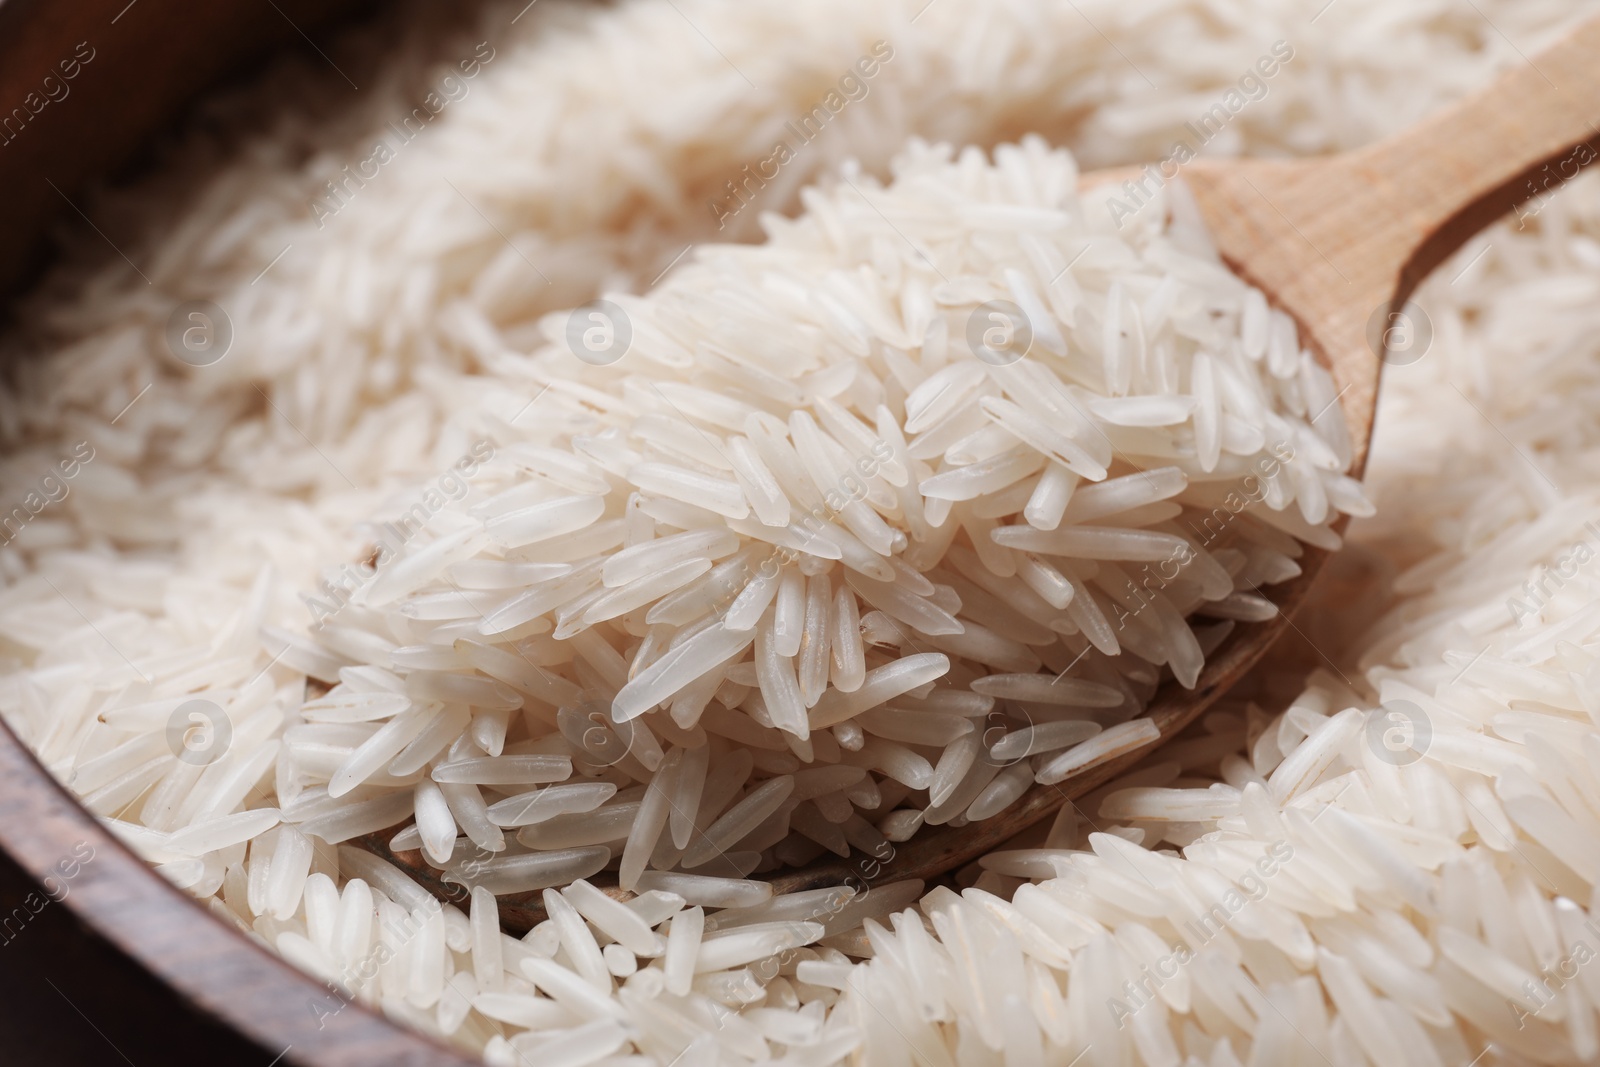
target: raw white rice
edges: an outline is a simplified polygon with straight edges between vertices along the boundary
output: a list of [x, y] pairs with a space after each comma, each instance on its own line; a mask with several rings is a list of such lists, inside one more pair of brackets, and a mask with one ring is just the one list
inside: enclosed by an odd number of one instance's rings
[[[910, 140], [993, 145], [1036, 129], [1089, 166], [1164, 157], [1171, 131], [1216, 102], [1278, 37], [1296, 53], [1207, 150], [1313, 153], [1399, 128], [1532, 51], [1573, 15], [1537, 4], [1438, 13], [1346, 0], [1322, 16], [1273, 0], [1224, 13], [1178, 0], [1147, 6], [781, 5], [638, 0], [615, 8], [494, 6], [474, 32], [436, 33], [420, 8], [344, 46], [339, 62], [375, 73], [355, 108], [327, 103], [334, 73], [300, 70], [227, 107], [238, 127], [269, 130], [233, 156], [187, 141], [161, 180], [91, 205], [151, 280], [132, 277], [121, 258], [70, 263], [24, 308], [14, 342], [40, 351], [0, 400], [4, 487], [27, 521], [0, 553], [1, 712], [58, 775], [167, 877], [307, 970], [497, 1063], [703, 1062], [882, 1063], [1578, 1063], [1600, 1056], [1591, 918], [1600, 873], [1593, 551], [1592, 322], [1596, 194], [1586, 178], [1466, 250], [1418, 295], [1436, 321], [1432, 354], [1389, 373], [1373, 471], [1382, 511], [1339, 564], [1379, 593], [1316, 604], [1298, 624], [1324, 656], [1311, 674], [1287, 661], [1142, 766], [934, 890], [914, 883], [774, 896], [761, 876], [833, 851], [866, 872], [925, 824], [963, 824], [1149, 739], [1140, 710], [1164, 675], [1190, 686], [1228, 625], [1271, 616], [1266, 587], [1296, 576], [1300, 541], [1338, 548], [1330, 520], [1367, 511], [1329, 381], [1258, 292], [1221, 271], [1196, 231], [1154, 204], [1117, 229], [1101, 192], [1076, 195], [1074, 158], [1031, 137], [987, 155]], [[864, 54], [880, 57], [869, 91], [760, 189], [765, 244], [713, 246], [706, 206]], [[393, 117], [440, 85], [451, 107], [318, 227], [308, 209]], [[175, 365], [160, 340], [172, 305], [202, 298], [226, 309], [236, 347], [211, 367]], [[629, 316], [632, 345], [614, 366], [573, 358], [565, 309], [603, 293]], [[996, 367], [972, 356], [967, 320], [991, 299], [1018, 304], [1034, 331], [1028, 358]], [[465, 893], [443, 906], [397, 868], [345, 842], [392, 828]], [[521, 939], [499, 931], [493, 894], [539, 891], [551, 918]], [[1210, 539], [1205, 523], [1269, 453], [1261, 500]], [[46, 508], [36, 482], [82, 439], [95, 455]], [[1416, 760], [1382, 740], [1421, 721], [1429, 734]], [[758, 211], [737, 211], [717, 238], [757, 239]], [[617, 901], [587, 882], [611, 867], [634, 895]], [[422, 518], [374, 573], [359, 563]], [[1151, 582], [1148, 568], [1182, 553], [1181, 578]], [[204, 699], [209, 733], [178, 713]]]

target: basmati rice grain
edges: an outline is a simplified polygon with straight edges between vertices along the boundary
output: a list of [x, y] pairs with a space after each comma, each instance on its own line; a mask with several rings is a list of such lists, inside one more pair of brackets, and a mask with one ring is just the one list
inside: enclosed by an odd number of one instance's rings
[[[0, 714], [117, 834], [210, 909], [360, 1001], [490, 1060], [871, 1062], [1208, 1061], [1586, 1062], [1596, 1045], [1587, 969], [1548, 998], [1515, 1000], [1576, 952], [1597, 896], [1594, 611], [1585, 569], [1593, 507], [1592, 187], [1583, 175], [1541, 196], [1417, 291], [1436, 329], [1424, 359], [1389, 367], [1370, 470], [1382, 512], [1353, 478], [1339, 390], [1285, 315], [1221, 264], [1183, 182], [1167, 182], [1125, 214], [1127, 188], [1078, 189], [1078, 170], [1171, 153], [1158, 96], [1231, 85], [1260, 49], [1183, 0], [1151, 18], [1044, 7], [790, 10], [645, 0], [619, 7], [485, 11], [481, 37], [432, 32], [409, 6], [336, 58], [374, 71], [359, 101], [283, 109], [281, 86], [229, 103], [240, 147], [179, 137], [160, 177], [116, 194], [151, 288], [118, 258], [71, 254], [16, 312], [26, 367], [0, 405], [14, 502], [82, 436], [95, 450], [63, 497], [2, 548]], [[1492, 1], [1475, 22], [1345, 0], [1231, 121], [1221, 151], [1286, 157], [1354, 147], [1438, 108], [1582, 14]], [[1338, 550], [1337, 517], [1363, 516], [1339, 562], [1372, 597], [1324, 596], [1302, 625], [1325, 670], [1273, 663], [1156, 761], [1081, 799], [1049, 828], [953, 876], [952, 886], [770, 896], [769, 873], [837, 851], [880, 859], [924, 824], [970, 826], [1028, 786], [1097, 765], [1153, 736], [1141, 713], [1166, 679], [1192, 685], [1234, 624], [1272, 617], [1272, 586], [1299, 576], [1306, 544]], [[783, 117], [816, 107], [816, 65], [848, 39], [883, 43], [871, 87], [834, 131], [732, 201], [717, 193]], [[369, 148], [444, 63], [462, 88], [407, 149], [329, 211], [327, 178]], [[217, 366], [174, 366], [159, 331], [169, 307], [199, 299], [226, 309], [237, 343]], [[1215, 902], [1265, 887], [1188, 964], [1120, 1018], [1105, 1011]], [[370, 833], [414, 849], [471, 890], [471, 917], [438, 905], [405, 871], [345, 842]], [[168, 751], [167, 722], [193, 699], [217, 705], [233, 737], [209, 767]], [[1031, 329], [1023, 358], [986, 360], [967, 328], [993, 300], [1014, 301]], [[556, 308], [598, 296], [605, 282], [631, 333], [618, 366], [572, 358], [610, 327]], [[498, 932], [493, 893], [540, 890], [573, 907], [519, 941]], [[994, 145], [1023, 123], [1071, 145], [1079, 159], [1033, 135], [987, 154], [913, 139]], [[615, 866], [639, 895], [622, 904], [582, 882]], [[670, 45], [709, 24], [723, 54]], [[758, 74], [762, 93], [734, 92], [731, 64]], [[1260, 0], [1256, 25], [1305, 16]], [[1159, 92], [1126, 77], [1129, 61], [1166, 79]], [[438, 199], [444, 160], [462, 197]], [[697, 92], [721, 106], [671, 110]]]

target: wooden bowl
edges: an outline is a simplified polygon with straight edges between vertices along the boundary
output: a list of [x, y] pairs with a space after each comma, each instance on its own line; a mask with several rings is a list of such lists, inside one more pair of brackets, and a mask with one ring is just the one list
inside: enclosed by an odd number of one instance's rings
[[[190, 99], [219, 80], [248, 72], [275, 47], [312, 49], [307, 34], [363, 5], [366, 0], [271, 0], [241, 4], [177, 0], [84, 0], [69, 4], [39, 0], [6, 0], [0, 7], [0, 291], [9, 298], [38, 279], [46, 232], [63, 221], [78, 224], [82, 188], [137, 163], [140, 151], [181, 116]], [[217, 919], [119, 843], [45, 770], [9, 729], [0, 723], [0, 846], [37, 880], [56, 887], [68, 869], [73, 872], [62, 904], [149, 971], [205, 1012], [291, 1062], [314, 1067], [355, 1067], [359, 1065], [465, 1067], [479, 1062], [341, 997]]]
[[[371, 0], [268, 0], [264, 3], [206, 5], [194, 0], [82, 0], [72, 7], [35, 0], [0, 2], [0, 109], [17, 102], [25, 111], [11, 120], [0, 110], [0, 293], [13, 293], [37, 279], [44, 232], [59, 220], [82, 226], [80, 189], [95, 179], [115, 174], [174, 119], [198, 91], [280, 45], [312, 50], [308, 31]], [[211, 915], [119, 843], [47, 772], [4, 724], [0, 722], [0, 846], [37, 879], [60, 878], [66, 862], [75, 869], [64, 905], [196, 1006], [289, 1061], [315, 1067], [354, 1067], [367, 1064], [467, 1066], [479, 1062], [342, 997]], [[987, 840], [945, 828], [919, 834], [894, 863], [872, 872], [832, 861], [777, 879], [783, 892], [853, 881], [876, 882], [946, 869], [1048, 814], [1056, 802], [1038, 790], [994, 822]], [[1180, 730], [1260, 655], [1260, 635], [1281, 633], [1310, 588], [1315, 566], [1303, 578], [1274, 591], [1284, 613], [1270, 623], [1243, 625], [1209, 661], [1197, 691], [1156, 716], [1165, 736]], [[1140, 751], [1094, 769], [1072, 785], [1075, 794], [1097, 786], [1149, 753]], [[514, 930], [542, 917], [532, 901], [511, 901], [502, 914]], [[387, 835], [375, 835], [367, 847], [382, 853]]]

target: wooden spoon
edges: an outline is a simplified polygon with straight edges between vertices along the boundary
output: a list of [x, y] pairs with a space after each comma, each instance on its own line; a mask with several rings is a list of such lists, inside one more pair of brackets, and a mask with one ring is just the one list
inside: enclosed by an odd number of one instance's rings
[[[1423, 277], [1486, 225], [1536, 198], [1540, 207], [1597, 154], [1600, 138], [1600, 23], [1588, 22], [1554, 47], [1505, 74], [1485, 91], [1409, 130], [1352, 153], [1311, 160], [1196, 160], [1181, 172], [1225, 262], [1299, 323], [1301, 341], [1331, 370], [1352, 444], [1351, 475], [1364, 472], [1382, 364], [1403, 365], [1421, 357], [1432, 334], [1424, 312], [1406, 303]], [[1160, 736], [1052, 785], [1034, 785], [1004, 812], [977, 824], [926, 828], [882, 856], [853, 855], [767, 876], [778, 893], [846, 884], [862, 887], [896, 880], [934, 878], [991, 851], [1025, 828], [1114, 777], [1187, 725], [1234, 684], [1287, 628], [1329, 554], [1308, 546], [1300, 562], [1302, 575], [1269, 591], [1280, 612], [1272, 621], [1240, 624], [1209, 658], [1193, 690], [1168, 682], [1157, 692], [1146, 714]], [[378, 834], [357, 842], [407, 869], [435, 894], [460, 900], [461, 889], [444, 885], [417, 852], [393, 855], [384, 844], [392, 834]], [[544, 916], [536, 894], [501, 898], [502, 924], [522, 931]], [[1141, 172], [1123, 169], [1085, 174], [1084, 184], [1143, 180], [1148, 193], [1159, 187], [1155, 167]]]

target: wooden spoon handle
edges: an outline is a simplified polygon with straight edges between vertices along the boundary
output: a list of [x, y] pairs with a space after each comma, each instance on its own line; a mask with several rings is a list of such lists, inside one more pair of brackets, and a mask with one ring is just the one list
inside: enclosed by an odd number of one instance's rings
[[1485, 225], [1516, 210], [1526, 223], [1596, 153], [1600, 143], [1600, 25], [1600, 18], [1586, 23], [1554, 47], [1501, 76], [1492, 86], [1410, 130], [1345, 155], [1309, 160], [1197, 160], [1183, 173], [1227, 263], [1298, 320], [1304, 341], [1321, 355], [1334, 377], [1352, 443], [1352, 475], [1362, 473], [1376, 403], [1378, 355], [1397, 365], [1422, 356], [1427, 341], [1416, 341], [1408, 354], [1395, 352], [1395, 337], [1423, 337], [1429, 329], [1426, 314], [1411, 315], [1403, 305], [1423, 277]]
[[1370, 224], [1375, 239], [1388, 243], [1382, 257], [1399, 266], [1397, 301], [1402, 303], [1423, 277], [1480, 229], [1513, 211], [1524, 225], [1582, 168], [1600, 157], [1600, 20], [1594, 18], [1533, 59], [1522, 61], [1485, 89], [1430, 120], [1344, 157], [1349, 176], [1366, 188], [1360, 199], [1374, 211]]

